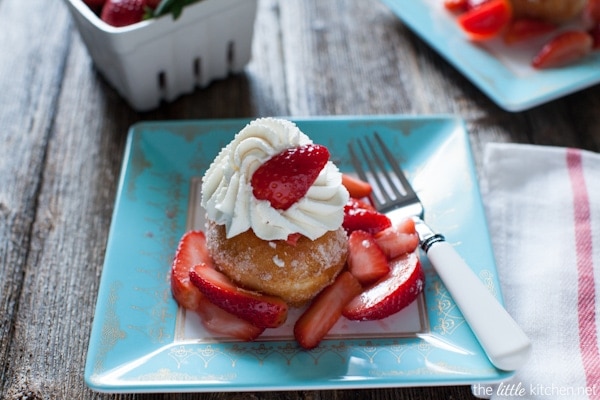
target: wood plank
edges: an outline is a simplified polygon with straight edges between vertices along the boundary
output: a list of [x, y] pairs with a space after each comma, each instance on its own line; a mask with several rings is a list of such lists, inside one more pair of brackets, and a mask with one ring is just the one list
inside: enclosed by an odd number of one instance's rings
[[298, 0], [260, 0], [252, 58], [244, 73], [219, 81], [150, 112], [135, 113], [97, 73], [63, 3], [38, 0], [0, 0], [0, 144], [0, 347], [0, 398], [193, 399], [237, 400], [242, 399], [356, 399], [365, 400], [450, 398], [471, 398], [469, 386], [355, 390], [188, 394], [118, 395], [92, 393], [83, 383], [83, 370], [127, 132], [132, 124], [144, 120], [285, 116], [452, 113], [464, 118], [478, 166], [487, 142], [496, 141], [579, 147], [600, 152], [600, 86], [595, 87], [519, 114], [504, 112], [413, 33], [378, 0], [325, 2]]
[[[63, 9], [43, 1], [29, 1], [26, 8], [20, 0], [5, 0], [0, 3], [0, 77], [0, 127], [0, 140], [2, 151], [0, 162], [0, 249], [0, 365], [9, 365], [30, 355], [22, 352], [23, 348], [16, 338], [21, 328], [17, 321], [22, 315], [22, 306], [28, 299], [23, 297], [28, 266], [32, 263], [31, 245], [34, 222], [38, 215], [37, 207], [47, 153], [47, 144], [51, 139], [57, 100], [60, 89], [60, 81], [64, 68], [64, 57], [68, 49], [68, 42], [65, 38], [68, 32], [68, 22]], [[7, 375], [1, 374], [0, 389], [13, 383], [9, 367]]]

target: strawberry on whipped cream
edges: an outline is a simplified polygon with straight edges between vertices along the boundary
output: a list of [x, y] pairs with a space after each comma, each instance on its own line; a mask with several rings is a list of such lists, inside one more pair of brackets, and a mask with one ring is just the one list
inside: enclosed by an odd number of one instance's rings
[[262, 118], [253, 121], [243, 128], [226, 147], [221, 150], [203, 177], [201, 205], [206, 209], [208, 219], [225, 226], [227, 238], [233, 237], [250, 229], [262, 240], [286, 240], [290, 235], [298, 233], [312, 240], [320, 237], [327, 232], [337, 230], [341, 225], [344, 218], [344, 207], [349, 197], [347, 190], [342, 184], [342, 174], [332, 162], [329, 160], [303, 198], [284, 210], [274, 208], [269, 201], [257, 199], [253, 194], [251, 179], [255, 171], [266, 161], [285, 150], [312, 143], [311, 139], [301, 131], [293, 122], [274, 118]]

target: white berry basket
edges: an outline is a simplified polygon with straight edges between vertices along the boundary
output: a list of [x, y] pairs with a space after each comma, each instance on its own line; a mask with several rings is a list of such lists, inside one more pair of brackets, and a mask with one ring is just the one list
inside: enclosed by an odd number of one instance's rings
[[172, 15], [166, 15], [125, 27], [114, 27], [105, 23], [80, 0], [66, 0], [81, 36], [97, 68], [117, 91], [137, 111], [147, 111], [157, 107], [163, 101], [171, 101], [182, 95], [206, 86], [215, 79], [226, 78], [229, 74], [241, 72], [250, 59], [257, 0], [203, 0], [185, 7], [179, 18], [173, 19]]

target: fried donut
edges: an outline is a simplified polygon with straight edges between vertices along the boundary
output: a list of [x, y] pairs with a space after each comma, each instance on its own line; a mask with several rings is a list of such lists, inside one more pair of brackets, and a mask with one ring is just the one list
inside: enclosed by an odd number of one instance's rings
[[344, 267], [347, 256], [347, 236], [343, 228], [329, 232], [313, 241], [302, 235], [294, 245], [282, 240], [266, 241], [258, 238], [251, 229], [227, 240], [224, 226], [208, 222], [206, 232], [208, 249], [213, 258], [216, 268], [226, 275], [241, 287], [280, 297], [290, 305], [296, 307], [305, 304], [324, 288], [330, 284]]
[[526, 17], [537, 18], [556, 23], [562, 23], [572, 19], [581, 13], [588, 0], [511, 0], [513, 7], [515, 17]]

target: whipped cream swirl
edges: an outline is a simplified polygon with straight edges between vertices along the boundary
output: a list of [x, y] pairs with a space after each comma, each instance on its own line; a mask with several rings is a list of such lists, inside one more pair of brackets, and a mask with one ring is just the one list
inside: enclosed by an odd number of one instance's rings
[[286, 240], [290, 234], [299, 233], [313, 240], [330, 231], [338, 229], [343, 222], [344, 208], [349, 196], [341, 181], [341, 174], [336, 166], [329, 160], [305, 196], [286, 210], [279, 210], [272, 207], [269, 201], [257, 199], [252, 192], [251, 179], [253, 174], [265, 161], [287, 149], [312, 143], [309, 137], [300, 131], [294, 123], [286, 120], [271, 118], [262, 118], [253, 121], [241, 130], [228, 145], [221, 150], [203, 177], [201, 203], [207, 213], [209, 219], [220, 225], [225, 225], [227, 238], [231, 238], [251, 228], [258, 237], [264, 240]]

